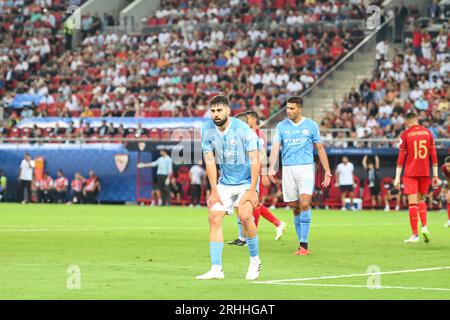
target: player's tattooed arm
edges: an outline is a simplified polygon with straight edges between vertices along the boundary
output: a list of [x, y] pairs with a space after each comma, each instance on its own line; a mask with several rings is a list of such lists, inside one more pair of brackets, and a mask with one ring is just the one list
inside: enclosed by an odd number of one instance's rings
[[204, 152], [204, 157], [206, 168], [206, 173], [210, 183], [211, 188], [211, 192], [210, 196], [208, 200], [208, 207], [211, 208], [217, 203], [222, 203], [220, 196], [218, 193], [217, 188], [217, 173], [216, 164], [215, 160], [214, 153], [210, 151], [206, 152]]
[[256, 190], [257, 185], [261, 170], [261, 166], [260, 161], [259, 154], [258, 150], [254, 150], [248, 152], [251, 165], [251, 184], [249, 192], [249, 198], [248, 200], [252, 202], [254, 208], [258, 207], [258, 201], [259, 203], [258, 196]]

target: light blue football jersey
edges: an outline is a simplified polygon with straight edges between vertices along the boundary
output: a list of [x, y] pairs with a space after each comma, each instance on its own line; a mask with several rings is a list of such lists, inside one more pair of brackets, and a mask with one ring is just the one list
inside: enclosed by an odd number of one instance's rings
[[203, 152], [214, 152], [218, 164], [220, 169], [220, 177], [218, 183], [225, 185], [246, 185], [251, 183], [251, 164], [248, 155], [248, 151], [253, 151], [258, 149], [258, 138], [246, 123], [235, 118], [230, 118], [231, 122], [228, 128], [223, 132], [219, 131], [213, 121], [209, 120], [204, 123], [202, 127], [202, 141], [201, 143]]
[[300, 123], [294, 124], [291, 120], [286, 119], [277, 124], [275, 134], [272, 141], [280, 143], [282, 147], [282, 165], [285, 166], [312, 164], [314, 163], [314, 144], [321, 142], [320, 135], [320, 131], [317, 123], [310, 119], [304, 118]]

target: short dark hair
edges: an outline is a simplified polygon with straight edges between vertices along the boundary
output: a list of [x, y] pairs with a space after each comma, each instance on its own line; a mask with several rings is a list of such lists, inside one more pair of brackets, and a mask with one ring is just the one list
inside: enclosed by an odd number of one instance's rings
[[415, 112], [411, 111], [412, 112], [408, 112], [405, 117], [406, 120], [410, 120], [418, 118], [417, 114]]
[[245, 112], [246, 115], [251, 117], [257, 120], [258, 122], [259, 120], [259, 114], [254, 110], [249, 110]]
[[210, 102], [210, 107], [214, 106], [215, 105], [224, 105], [229, 106], [229, 101], [227, 97], [223, 95], [216, 95]]
[[240, 113], [235, 116], [235, 118], [242, 121], [246, 123], [248, 123], [248, 119], [246, 113], [242, 112], [244, 113]]
[[450, 163], [450, 156], [447, 156], [445, 159], [445, 163]]
[[301, 97], [295, 96], [293, 96], [288, 98], [287, 103], [295, 104], [299, 106], [299, 107], [303, 107], [303, 99]]

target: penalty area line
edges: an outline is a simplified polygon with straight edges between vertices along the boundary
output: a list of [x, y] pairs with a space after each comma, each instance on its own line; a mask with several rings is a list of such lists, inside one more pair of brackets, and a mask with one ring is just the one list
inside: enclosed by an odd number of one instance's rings
[[264, 283], [258, 282], [254, 283], [261, 284], [277, 285], [292, 286], [299, 286], [322, 287], [329, 287], [352, 288], [362, 288], [374, 290], [383, 289], [388, 289], [411, 290], [434, 291], [450, 291], [450, 288], [436, 288], [414, 287], [392, 286], [375, 286], [371, 287], [367, 285], [357, 285], [335, 284], [323, 284], [301, 283], [294, 283], [278, 282]]
[[400, 274], [405, 273], [428, 272], [446, 270], [450, 270], [450, 266], [443, 266], [445, 267], [422, 268], [418, 269], [402, 270], [396, 271], [378, 272], [358, 274], [351, 274], [343, 275], [327, 276], [306, 278], [288, 279], [277, 280], [263, 281], [258, 281], [253, 283], [260, 284], [284, 284], [290, 282], [297, 282], [317, 280], [339, 279], [344, 278], [363, 277], [370, 276], [383, 275]]

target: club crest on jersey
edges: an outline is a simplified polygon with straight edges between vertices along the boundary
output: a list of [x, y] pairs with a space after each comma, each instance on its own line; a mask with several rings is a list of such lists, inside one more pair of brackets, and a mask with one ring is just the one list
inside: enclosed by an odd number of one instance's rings
[[237, 140], [233, 139], [231, 140], [230, 141], [231, 146], [232, 145], [236, 145], [236, 141]]
[[310, 132], [306, 129], [305, 129], [302, 131], [303, 135], [308, 135], [309, 133]]
[[115, 157], [115, 164], [119, 172], [122, 173], [125, 171], [128, 165], [129, 161], [129, 155], [127, 154], [116, 154]]

